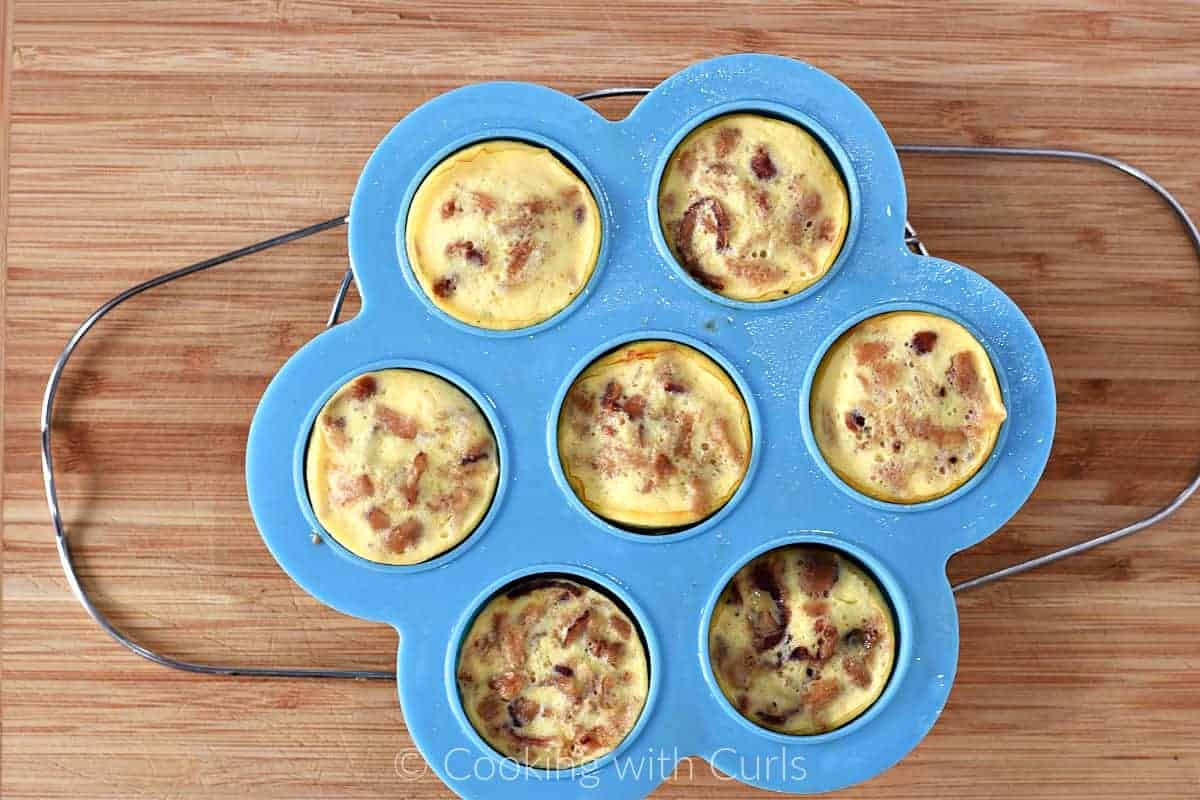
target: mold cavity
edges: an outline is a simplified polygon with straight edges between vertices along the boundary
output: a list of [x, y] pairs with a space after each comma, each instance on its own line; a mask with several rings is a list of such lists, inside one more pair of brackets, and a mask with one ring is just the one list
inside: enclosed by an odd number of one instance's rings
[[622, 601], [600, 586], [572, 574], [546, 573], [524, 577], [500, 589], [483, 603], [459, 646], [456, 673], [458, 696], [468, 720], [483, 740], [500, 754], [529, 766], [554, 770], [579, 767], [612, 752], [634, 730], [648, 699], [650, 670], [649, 649], [637, 618]]
[[567, 484], [584, 506], [599, 517], [631, 532], [647, 534], [679, 532], [704, 520], [722, 509], [741, 487], [750, 465], [753, 443], [748, 404], [729, 374], [709, 356], [690, 345], [668, 340], [642, 340], [623, 344], [586, 365], [567, 390], [557, 421], [556, 440], [559, 459]]
[[410, 565], [425, 562], [454, 548], [470, 536], [488, 512], [496, 493], [499, 475], [499, 451], [491, 424], [474, 401], [461, 389], [442, 377], [421, 370], [396, 368], [362, 373], [338, 388], [319, 411], [309, 437], [305, 458], [306, 493], [316, 519], [335, 541], [362, 558], [383, 564]]
[[411, 201], [405, 224], [405, 250], [414, 277], [430, 303], [451, 317], [474, 327], [501, 331], [521, 329], [536, 325], [560, 313], [583, 291], [598, 263], [603, 235], [601, 213], [589, 183], [565, 159], [541, 145], [506, 139], [477, 142], [446, 157], [425, 176]]
[[888, 684], [896, 658], [898, 638], [894, 613], [878, 582], [858, 561], [838, 550], [810, 544], [793, 544], [773, 549], [752, 559], [737, 572], [718, 597], [708, 632], [708, 658], [718, 687], [730, 705], [730, 710], [760, 727], [783, 734], [806, 736], [832, 731], [857, 719], [875, 703]]
[[[995, 370], [983, 345], [959, 323], [941, 315], [909, 310], [888, 312], [867, 318], [849, 328], [824, 353], [814, 375], [806, 411], [819, 455], [832, 472], [853, 490], [876, 501], [912, 505], [945, 497], [971, 479], [988, 461], [1007, 415]], [[860, 409], [872, 422], [873, 429], [881, 434], [867, 443], [854, 434], [849, 414]], [[920, 337], [924, 350], [916, 359], [909, 356], [914, 335]], [[947, 460], [959, 466], [951, 472], [943, 469]], [[972, 456], [960, 458], [962, 451]]]
[[703, 288], [735, 301], [767, 302], [795, 294], [817, 282], [832, 268], [842, 249], [851, 222], [850, 195], [838, 162], [809, 130], [788, 119], [758, 112], [736, 112], [705, 121], [685, 136], [671, 154], [658, 185], [657, 220], [670, 253], [681, 269]]

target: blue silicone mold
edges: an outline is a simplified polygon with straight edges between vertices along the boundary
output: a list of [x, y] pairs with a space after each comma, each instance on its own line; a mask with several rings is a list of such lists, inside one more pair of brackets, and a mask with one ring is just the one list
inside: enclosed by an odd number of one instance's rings
[[[807, 794], [835, 789], [873, 777], [908, 753], [930, 729], [947, 698], [956, 668], [958, 633], [955, 604], [944, 570], [949, 556], [995, 532], [1027, 500], [1047, 461], [1055, 422], [1055, 392], [1045, 352], [1028, 320], [998, 288], [963, 266], [911, 253], [904, 245], [905, 190], [897, 155], [878, 119], [848, 87], [815, 68], [779, 56], [739, 55], [698, 63], [659, 85], [623, 121], [611, 122], [567, 95], [534, 84], [496, 83], [469, 86], [432, 99], [398, 123], [368, 160], [352, 201], [349, 229], [350, 257], [364, 303], [359, 316], [316, 337], [291, 358], [269, 385], [253, 420], [247, 450], [247, 484], [254, 517], [270, 550], [289, 575], [316, 598], [350, 615], [391, 624], [400, 633], [399, 694], [409, 732], [430, 765], [455, 792], [467, 798], [642, 797], [673, 772], [677, 760], [698, 754], [722, 774], [767, 789]], [[411, 366], [442, 375], [470, 393], [489, 419], [499, 444], [500, 486], [486, 520], [461, 546], [425, 564], [410, 567], [373, 564], [346, 551], [321, 529], [308, 503], [302, 463], [312, 421], [328, 396], [356, 373], [387, 366]], [[575, 498], [563, 479], [553, 436], [559, 405], [572, 378], [596, 356], [619, 343], [639, 338], [671, 338], [699, 347], [728, 369], [751, 406], [754, 447], [749, 474], [735, 498], [715, 516], [685, 531], [659, 536], [630, 533], [598, 519]], [[965, 323], [989, 349], [1010, 415], [987, 467], [952, 495], [929, 503], [901, 507], [868, 499], [840, 481], [823, 462], [814, 444], [807, 413], [809, 388], [818, 360], [837, 335], [859, 319], [896, 308], [932, 310]], [[603, 586], [627, 605], [642, 629], [651, 663], [650, 697], [636, 728], [613, 754], [574, 770], [542, 771], [503, 760], [473, 731], [460, 705], [454, 675], [459, 643], [474, 614], [495, 591], [523, 575], [567, 572]], [[589, 183], [603, 215], [604, 243], [593, 279], [572, 306], [538, 326], [512, 332], [484, 331], [453, 320], [432, 306], [415, 282], [402, 245], [407, 208], [423, 176], [444, 157], [468, 143], [511, 137], [551, 147]], [[708, 292], [683, 273], [665, 245], [657, 218], [657, 183], [676, 142], [704, 120], [736, 110], [759, 111], [795, 120], [821, 139], [847, 179], [852, 225], [838, 261], [822, 281], [793, 297], [759, 305], [732, 301]], [[847, 552], [874, 572], [894, 605], [900, 644], [894, 673], [882, 697], [862, 717], [819, 737], [790, 737], [759, 728], [737, 714], [715, 685], [707, 653], [707, 624], [721, 588], [735, 571], [760, 552], [790, 542], [818, 542]]]

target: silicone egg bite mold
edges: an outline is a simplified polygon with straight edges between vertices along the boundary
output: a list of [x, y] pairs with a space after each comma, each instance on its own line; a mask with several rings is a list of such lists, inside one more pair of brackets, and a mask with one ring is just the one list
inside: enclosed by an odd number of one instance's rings
[[[849, 88], [816, 68], [774, 56], [740, 55], [698, 63], [658, 85], [623, 121], [609, 122], [585, 104], [549, 88], [521, 83], [474, 84], [435, 98], [402, 119], [378, 146], [361, 175], [350, 211], [348, 250], [363, 304], [359, 316], [321, 334], [289, 359], [267, 388], [252, 423], [247, 451], [248, 492], [256, 522], [272, 554], [295, 581], [322, 602], [351, 615], [389, 624], [399, 631], [398, 684], [406, 725], [429, 765], [457, 793], [467, 798], [597, 796], [629, 799], [649, 794], [685, 756], [698, 755], [722, 773], [755, 786], [794, 793], [825, 792], [869, 779], [900, 759], [926, 735], [947, 700], [956, 667], [959, 628], [945, 565], [950, 555], [987, 537], [1014, 514], [1032, 491], [1047, 461], [1054, 427], [1055, 399], [1049, 364], [1035, 332], [1015, 304], [987, 280], [958, 264], [913, 254], [904, 246], [905, 189], [896, 153], [877, 117]], [[474, 531], [456, 547], [422, 564], [376, 564], [343, 548], [318, 524], [305, 485], [305, 451], [319, 410], [340, 387], [364, 372], [396, 367], [423, 370], [453, 383], [476, 403], [494, 432], [500, 477], [490, 507]], [[810, 387], [822, 356], [843, 332], [864, 319], [896, 309], [927, 311], [957, 320], [982, 343], [994, 367], [1008, 415], [988, 460], [969, 481], [943, 497], [909, 506], [880, 502], [858, 492], [827, 467], [813, 438]], [[571, 383], [591, 362], [627, 342], [670, 340], [696, 348], [725, 370], [747, 403], [752, 438], [745, 478], [725, 506], [696, 524], [655, 535], [615, 526], [588, 510], [565, 479], [555, 440], [560, 410]], [[408, 209], [424, 177], [449, 155], [478, 142], [499, 139], [527, 142], [550, 150], [586, 182], [599, 207], [603, 238], [594, 272], [578, 296], [557, 314], [531, 327], [505, 331], [473, 327], [437, 309], [415, 278], [404, 247]], [[608, 592], [637, 624], [649, 663], [649, 695], [634, 727], [611, 753], [571, 770], [522, 767], [490, 748], [467, 719], [456, 682], [460, 645], [481, 607], [521, 577], [564, 575]], [[764, 114], [795, 122], [819, 141], [842, 174], [850, 204], [850, 223], [837, 259], [818, 282], [792, 295], [759, 304], [732, 300], [705, 289], [682, 269], [666, 245], [658, 215], [658, 188], [668, 158], [688, 133], [715, 117], [736, 112]], [[879, 699], [850, 723], [824, 734], [797, 736], [773, 732], [744, 718], [720, 691], [709, 657], [709, 628], [716, 602], [732, 576], [757, 555], [793, 542], [839, 550], [872, 575], [892, 608], [896, 639], [894, 669]]]

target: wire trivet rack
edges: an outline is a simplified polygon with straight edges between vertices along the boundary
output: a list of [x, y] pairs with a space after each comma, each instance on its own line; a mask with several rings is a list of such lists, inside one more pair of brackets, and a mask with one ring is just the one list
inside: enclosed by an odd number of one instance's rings
[[[106, 315], [132, 298], [164, 284], [347, 224], [349, 215], [343, 215], [292, 231], [167, 272], [126, 289], [99, 307], [80, 324], [61, 352], [48, 378], [40, 414], [41, 456], [44, 489], [55, 534], [59, 560], [72, 591], [92, 620], [117, 642], [135, 654], [164, 667], [204, 675], [270, 678], [396, 680], [396, 672], [308, 668], [282, 668], [198, 663], [175, 658], [144, 647], [124, 632], [96, 607], [78, 575], [63, 522], [52, 457], [52, 427], [57, 390], [69, 360], [82, 340]], [[1159, 195], [1180, 220], [1196, 253], [1200, 258], [1200, 230], [1179, 201], [1158, 181], [1124, 161], [1092, 152], [1066, 149], [986, 146], [909, 144], [896, 146], [897, 152], [943, 156], [1053, 160], [1104, 165], [1139, 181]], [[1033, 558], [957, 583], [951, 589], [957, 594], [1062, 560], [1146, 530], [1175, 514], [1200, 487], [1199, 471], [1177, 495], [1157, 510], [1124, 526]], [[643, 87], [614, 87], [575, 94], [580, 101], [643, 96], [651, 90]], [[354, 275], [347, 268], [334, 295], [325, 327], [337, 325]], [[907, 220], [905, 241], [909, 248], [921, 255], [931, 254], [913, 227]]]

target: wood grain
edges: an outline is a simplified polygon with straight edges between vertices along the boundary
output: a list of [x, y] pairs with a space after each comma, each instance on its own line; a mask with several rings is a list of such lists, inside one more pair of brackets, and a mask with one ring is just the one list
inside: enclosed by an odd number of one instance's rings
[[[1126, 158], [1160, 177], [1193, 212], [1200, 212], [1200, 8], [1189, 2], [886, 3], [867, 10], [845, 2], [729, 4], [495, 3], [489, 16], [458, 2], [426, 7], [373, 2], [147, 2], [18, 0], [4, 6], [5, 223], [3, 486], [2, 794], [5, 798], [450, 797], [434, 776], [398, 776], [396, 761], [411, 749], [392, 685], [209, 679], [164, 670], [124, 652], [84, 617], [58, 568], [38, 475], [37, 410], [45, 375], [77, 321], [118, 290], [160, 271], [345, 211], [360, 165], [390, 126], [413, 105], [461, 83], [499, 77], [544, 82], [564, 90], [654, 82], [701, 57], [749, 49], [801, 57], [840, 75], [871, 103], [897, 141], [1079, 146]], [[263, 547], [248, 513], [242, 478], [243, 445], [254, 404], [274, 369], [317, 330], [347, 257], [342, 233], [329, 233], [148, 294], [118, 312], [78, 351], [59, 404], [56, 453], [67, 520], [87, 584], [113, 618], [148, 645], [201, 661], [388, 668], [395, 657], [394, 633], [320, 608], [281, 573]], [[1100, 167], [906, 156], [912, 219], [936, 253], [974, 265], [1020, 302], [1045, 340], [1056, 372], [1061, 414], [1050, 469], [1030, 503], [1001, 533], [950, 563], [952, 578], [966, 577], [1130, 521], [1171, 497], [1200, 464], [1200, 274], [1179, 226], [1149, 191]], [[841, 797], [1193, 798], [1200, 795], [1200, 557], [1194, 544], [1200, 504], [1194, 503], [1152, 533], [962, 597], [960, 676], [934, 733], [898, 767]], [[767, 794], [714, 778], [703, 762], [687, 761], [655, 797], [764, 798]]]

